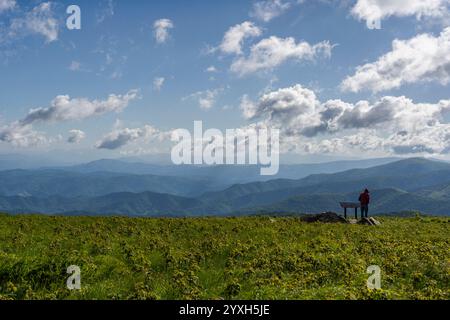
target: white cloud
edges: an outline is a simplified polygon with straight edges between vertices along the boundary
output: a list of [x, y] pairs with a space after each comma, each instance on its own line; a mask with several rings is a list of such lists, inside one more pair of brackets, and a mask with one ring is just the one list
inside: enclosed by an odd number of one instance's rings
[[265, 0], [263, 1], [258, 1], [253, 4], [253, 8], [250, 14], [250, 16], [263, 21], [268, 22], [273, 19], [279, 16], [286, 11], [290, 7], [290, 3], [285, 3], [281, 0]]
[[248, 96], [249, 95], [244, 95], [241, 100], [240, 107], [242, 114], [245, 119], [251, 119], [257, 116], [257, 112], [258, 110], [257, 106], [253, 103]]
[[200, 107], [201, 108], [205, 110], [211, 109], [216, 103], [217, 97], [222, 93], [224, 89], [222, 88], [218, 88], [216, 89], [212, 89], [203, 91], [199, 91], [188, 96], [183, 98], [182, 100], [184, 101], [189, 99], [193, 99], [197, 100]]
[[220, 43], [219, 48], [223, 53], [230, 54], [242, 54], [242, 46], [245, 39], [253, 37], [259, 37], [262, 33], [261, 29], [252, 23], [253, 22], [246, 21], [230, 28], [225, 34], [221, 44]]
[[219, 93], [219, 91], [215, 90], [207, 90], [199, 95], [198, 101], [201, 108], [204, 109], [209, 109], [213, 107], [216, 101], [216, 98]]
[[319, 56], [330, 57], [333, 46], [327, 41], [325, 41], [312, 45], [304, 41], [302, 42], [296, 43], [295, 39], [290, 37], [286, 38], [280, 38], [272, 35], [271, 37], [264, 39], [252, 46], [248, 57], [239, 57], [231, 64], [231, 71], [240, 75], [241, 76], [261, 71], [269, 71], [277, 67], [286, 61], [292, 59], [297, 61], [308, 60], [313, 60]]
[[153, 85], [153, 89], [156, 91], [161, 91], [162, 88], [164, 84], [165, 80], [165, 78], [163, 77], [156, 77], [155, 79], [154, 77]]
[[47, 138], [43, 133], [33, 130], [32, 125], [24, 125], [16, 121], [4, 127], [0, 127], [0, 141], [8, 143], [15, 147], [24, 147], [22, 148], [31, 147], [47, 144], [49, 140]]
[[149, 125], [145, 125], [144, 127], [140, 128], [117, 128], [109, 133], [96, 143], [95, 147], [99, 149], [105, 149], [114, 150], [122, 147], [126, 145], [131, 142], [135, 141], [139, 139], [152, 139], [161, 137], [161, 132], [157, 129]]
[[208, 67], [205, 71], [209, 73], [214, 73], [218, 72], [217, 68], [214, 66], [212, 65]]
[[66, 95], [57, 96], [51, 103], [51, 107], [31, 109], [27, 115], [23, 119], [15, 121], [6, 126], [0, 127], [0, 141], [6, 142], [18, 147], [28, 147], [51, 142], [55, 140], [46, 138], [44, 134], [33, 130], [33, 125], [37, 123], [53, 122], [57, 122], [73, 120], [79, 120], [104, 114], [110, 112], [119, 112], [128, 106], [129, 102], [137, 98], [138, 96], [137, 90], [132, 90], [124, 95], [118, 95], [112, 94], [105, 100], [89, 100], [85, 98], [78, 98], [72, 99]]
[[117, 70], [115, 71], [113, 71], [109, 77], [110, 79], [114, 80], [121, 79], [122, 77], [122, 72]]
[[80, 71], [81, 67], [81, 63], [77, 61], [72, 61], [69, 67], [69, 70], [74, 71]]
[[446, 27], [437, 38], [430, 34], [420, 34], [408, 40], [394, 40], [392, 44], [392, 51], [382, 56], [375, 62], [366, 64], [358, 67], [355, 74], [346, 78], [341, 85], [342, 90], [346, 91], [357, 92], [364, 90], [369, 90], [375, 92], [398, 88], [405, 84], [420, 82], [437, 82], [446, 86], [450, 81], [450, 27]]
[[160, 19], [155, 21], [153, 26], [154, 30], [154, 35], [157, 42], [157, 43], [162, 44], [166, 42], [169, 38], [170, 37], [169, 30], [174, 28], [174, 26], [173, 22], [169, 19]]
[[443, 115], [450, 111], [450, 100], [442, 100], [435, 104], [423, 103], [415, 103], [410, 99], [403, 96], [398, 97], [386, 96], [371, 104], [366, 101], [361, 101], [353, 105], [349, 105], [351, 108], [341, 108], [342, 113], [337, 120], [337, 122], [341, 128], [346, 129], [373, 128], [383, 130], [391, 130], [397, 132], [402, 131], [411, 132], [421, 128], [429, 127], [443, 122]]
[[86, 136], [85, 132], [81, 131], [81, 130], [74, 129], [69, 131], [69, 136], [67, 140], [68, 143], [72, 143], [79, 144]]
[[122, 150], [120, 150], [120, 155], [129, 157], [130, 156], [134, 156], [153, 155], [157, 155], [170, 153], [170, 147], [163, 148], [160, 146], [151, 146], [146, 148], [138, 147]]
[[14, 0], [0, 0], [0, 13], [5, 11], [13, 9], [16, 5], [16, 1]]
[[369, 28], [378, 28], [380, 20], [393, 16], [401, 17], [414, 16], [418, 19], [425, 17], [439, 18], [448, 17], [448, 13], [450, 1], [448, 0], [394, 0], [358, 0], [351, 12], [353, 16], [360, 20], [365, 20]]
[[98, 14], [97, 15], [97, 23], [101, 23], [105, 21], [108, 18], [110, 18], [114, 16], [114, 4], [113, 0], [107, 0], [106, 3], [104, 3], [103, 7], [100, 13]]
[[254, 121], [253, 125], [278, 128], [281, 132], [281, 137], [284, 150], [294, 150], [307, 153], [319, 153], [323, 152], [338, 153], [353, 153], [357, 150], [361, 151], [380, 152], [384, 154], [401, 153], [450, 153], [450, 124], [445, 119], [450, 110], [450, 100], [442, 100], [436, 103], [416, 103], [403, 96], [398, 97], [388, 96], [383, 97], [372, 103], [364, 100], [354, 103], [349, 103], [339, 100], [329, 100], [322, 103], [313, 91], [298, 85], [287, 88], [283, 88], [261, 95], [256, 102], [244, 96], [241, 102], [242, 113], [245, 118]]
[[25, 124], [30, 124], [36, 122], [78, 120], [100, 115], [110, 112], [120, 112], [128, 106], [129, 102], [138, 98], [138, 90], [131, 90], [124, 95], [111, 94], [106, 100], [89, 100], [85, 98], [71, 98], [67, 95], [59, 95], [52, 101], [50, 107], [31, 109], [26, 117], [20, 121]]
[[9, 32], [11, 37], [20, 34], [36, 34], [44, 36], [47, 42], [52, 42], [57, 40], [58, 38], [59, 27], [58, 20], [55, 18], [53, 10], [53, 4], [50, 2], [44, 2], [34, 8], [29, 12], [25, 14], [25, 17], [21, 18], [17, 18], [13, 20]]
[[295, 128], [297, 133], [308, 126], [310, 126], [320, 122], [318, 114], [318, 108], [320, 104], [314, 92], [299, 85], [296, 85], [292, 87], [284, 88], [264, 94], [260, 97], [257, 103], [252, 102], [247, 96], [244, 96], [241, 102], [241, 108], [243, 115], [246, 119], [255, 120], [262, 119], [266, 123], [280, 128], [282, 127], [289, 132]]

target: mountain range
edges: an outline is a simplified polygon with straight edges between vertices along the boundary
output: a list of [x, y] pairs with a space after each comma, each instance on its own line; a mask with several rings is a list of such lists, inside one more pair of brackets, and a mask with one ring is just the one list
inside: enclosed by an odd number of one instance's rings
[[[221, 166], [214, 167], [175, 167], [138, 163], [133, 163], [114, 160], [102, 160], [82, 165], [24, 170], [20, 169], [0, 171], [0, 211], [14, 213], [70, 214], [99, 215], [164, 216], [219, 215], [235, 215], [265, 213], [314, 213], [326, 211], [340, 212], [339, 201], [356, 201], [360, 191], [366, 187], [371, 190], [372, 198], [370, 213], [375, 214], [409, 211], [419, 211], [427, 214], [450, 215], [450, 163], [420, 158], [400, 159], [378, 159], [355, 162], [354, 166], [359, 168], [339, 171], [338, 169], [352, 167], [351, 161], [319, 164], [282, 166], [279, 177], [292, 175], [292, 179], [280, 178], [264, 181], [241, 182], [233, 184], [234, 180], [245, 181], [253, 176], [242, 176], [257, 170], [243, 166], [237, 168]], [[376, 164], [369, 167], [363, 165]]]

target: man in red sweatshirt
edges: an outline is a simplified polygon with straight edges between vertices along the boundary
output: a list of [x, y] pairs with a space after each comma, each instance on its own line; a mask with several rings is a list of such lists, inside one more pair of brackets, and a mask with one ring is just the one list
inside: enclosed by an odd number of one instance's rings
[[368, 208], [370, 201], [370, 195], [368, 189], [365, 189], [364, 192], [363, 192], [360, 194], [359, 199], [361, 206], [361, 216], [362, 218], [366, 217], [367, 219], [368, 215]]

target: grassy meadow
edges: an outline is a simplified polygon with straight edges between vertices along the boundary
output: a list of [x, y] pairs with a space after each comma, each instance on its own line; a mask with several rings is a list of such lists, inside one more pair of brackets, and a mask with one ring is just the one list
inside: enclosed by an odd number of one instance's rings
[[[180, 219], [108, 217], [69, 217], [24, 215], [18, 216], [0, 215], [0, 299], [450, 299], [450, 218], [395, 218], [391, 217], [379, 218], [383, 225], [376, 227], [340, 224], [305, 223], [296, 218], [243, 217], [235, 218], [192, 218]], [[371, 265], [380, 265], [382, 290], [368, 290], [366, 284], [368, 275], [365, 270]], [[81, 267], [81, 290], [67, 290], [67, 269], [71, 264]]]

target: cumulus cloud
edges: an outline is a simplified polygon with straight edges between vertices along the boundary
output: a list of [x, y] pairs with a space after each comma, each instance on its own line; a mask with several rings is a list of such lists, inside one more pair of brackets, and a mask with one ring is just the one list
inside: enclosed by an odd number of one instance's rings
[[166, 42], [169, 38], [170, 37], [169, 30], [174, 28], [174, 24], [173, 23], [170, 19], [167, 19], [163, 18], [165, 19], [160, 19], [155, 21], [153, 25], [154, 32], [154, 36], [156, 40], [157, 43], [162, 44]]
[[164, 84], [165, 80], [165, 78], [163, 77], [156, 77], [155, 79], [154, 77], [153, 85], [153, 89], [156, 91], [161, 91], [162, 88]]
[[262, 40], [251, 47], [250, 54], [246, 57], [238, 57], [231, 65], [231, 71], [240, 75], [241, 76], [261, 71], [269, 71], [277, 67], [288, 60], [302, 61], [307, 60], [311, 61], [320, 56], [330, 57], [333, 46], [327, 41], [325, 41], [312, 45], [304, 41], [297, 43], [293, 37], [281, 38], [274, 36]]
[[16, 5], [16, 1], [14, 0], [0, 0], [0, 13], [1, 13], [5, 11], [13, 9]]
[[314, 92], [299, 85], [292, 86], [294, 87], [283, 88], [264, 94], [260, 97], [258, 103], [254, 104], [249, 101], [248, 97], [244, 96], [244, 104], [242, 109], [247, 118], [252, 119], [267, 116], [270, 121], [277, 119], [281, 123], [293, 114], [297, 115], [302, 114], [308, 114], [315, 111], [318, 101]]
[[58, 40], [59, 26], [58, 20], [55, 17], [53, 9], [54, 5], [50, 2], [43, 2], [34, 8], [29, 12], [26, 13], [24, 17], [14, 19], [11, 24], [9, 32], [11, 36], [22, 34], [36, 34], [40, 35], [44, 37], [48, 43]]
[[242, 114], [245, 119], [252, 119], [256, 117], [256, 112], [257, 114], [258, 109], [255, 103], [252, 102], [248, 95], [244, 95], [241, 100], [240, 107]]
[[450, 110], [450, 100], [442, 100], [436, 103], [416, 103], [404, 96], [397, 97], [385, 96], [373, 102], [363, 100], [355, 103], [348, 103], [338, 99], [321, 102], [313, 91], [300, 85], [296, 85], [291, 87], [283, 88], [261, 95], [256, 102], [244, 96], [241, 102], [242, 115], [247, 119], [258, 125], [280, 129], [285, 147], [289, 150], [301, 150], [308, 153], [313, 152], [342, 152], [351, 150], [378, 151], [388, 153], [441, 153], [450, 151], [450, 125], [445, 119]]
[[242, 46], [245, 39], [253, 37], [257, 37], [262, 34], [262, 30], [253, 23], [248, 21], [246, 21], [230, 28], [225, 34], [219, 48], [223, 53], [230, 54], [242, 54]]
[[48, 143], [49, 139], [42, 133], [34, 130], [31, 125], [24, 125], [16, 121], [6, 126], [0, 127], [0, 141], [8, 143], [15, 147], [32, 147], [40, 145], [44, 145]]
[[262, 1], [258, 1], [254, 3], [250, 16], [262, 21], [267, 22], [279, 16], [286, 11], [290, 7], [290, 3], [285, 3], [281, 0], [266, 0]]
[[135, 141], [139, 139], [153, 139], [162, 136], [162, 133], [157, 129], [149, 125], [145, 125], [144, 127], [140, 128], [117, 128], [103, 137], [101, 140], [96, 143], [95, 147], [99, 149], [105, 149], [114, 150], [122, 147], [126, 145], [131, 142]]
[[214, 73], [218, 72], [217, 68], [214, 66], [212, 65], [208, 67], [205, 71], [209, 73]]
[[264, 122], [278, 128], [283, 128], [285, 134], [294, 134], [291, 131], [295, 129], [295, 134], [307, 127], [320, 122], [318, 112], [320, 104], [314, 92], [299, 85], [281, 89], [263, 94], [256, 103], [251, 101], [247, 96], [244, 96], [241, 102], [241, 109], [244, 117], [250, 120], [258, 120], [263, 119]]
[[76, 98], [72, 99], [66, 95], [57, 96], [51, 103], [50, 107], [31, 109], [25, 117], [0, 128], [0, 141], [6, 142], [18, 147], [28, 147], [53, 142], [55, 139], [50, 139], [40, 132], [34, 131], [33, 125], [39, 123], [68, 121], [73, 120], [80, 120], [110, 112], [119, 112], [128, 106], [129, 102], [137, 98], [138, 96], [137, 90], [131, 90], [124, 95], [118, 95], [112, 94], [105, 100], [89, 100], [85, 98]]
[[438, 124], [443, 121], [443, 115], [450, 111], [450, 100], [442, 100], [435, 104], [423, 103], [415, 103], [410, 99], [403, 96], [398, 97], [386, 96], [371, 104], [366, 101], [361, 101], [353, 105], [349, 108], [344, 109], [338, 120], [340, 127], [345, 128], [367, 128], [390, 129], [397, 132], [411, 132], [421, 128], [430, 127]]
[[365, 20], [369, 28], [380, 28], [380, 20], [393, 16], [401, 17], [414, 16], [418, 19], [425, 17], [439, 18], [448, 17], [449, 6], [450, 0], [390, 0], [358, 0], [357, 2], [351, 10], [352, 15], [361, 20]]
[[68, 143], [72, 143], [79, 144], [86, 136], [85, 132], [81, 131], [81, 130], [74, 129], [69, 131], [69, 136], [67, 140]]
[[196, 99], [200, 107], [201, 108], [205, 110], [211, 109], [215, 104], [218, 96], [222, 93], [224, 89], [222, 88], [218, 88], [214, 89], [210, 89], [203, 91], [199, 91], [192, 94], [182, 99], [184, 101], [190, 99]]
[[375, 92], [397, 88], [405, 84], [420, 82], [437, 82], [446, 86], [450, 81], [450, 27], [446, 27], [437, 37], [430, 34], [420, 34], [408, 40], [394, 40], [392, 44], [392, 51], [380, 57], [377, 61], [357, 67], [355, 74], [346, 78], [341, 85], [342, 90], [346, 91], [357, 92], [364, 90], [369, 90]]
[[106, 100], [91, 100], [84, 98], [71, 98], [67, 95], [59, 95], [52, 101], [50, 107], [31, 109], [27, 116], [20, 121], [24, 125], [37, 122], [58, 121], [79, 120], [104, 114], [110, 112], [120, 112], [128, 106], [129, 102], [137, 98], [138, 98], [138, 90], [131, 90], [124, 95], [111, 94]]

